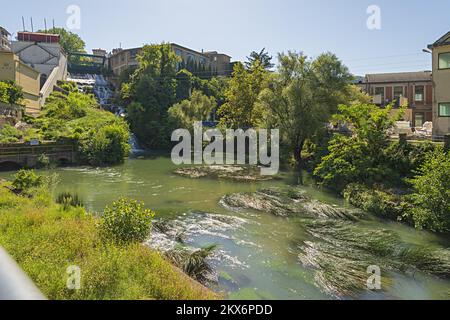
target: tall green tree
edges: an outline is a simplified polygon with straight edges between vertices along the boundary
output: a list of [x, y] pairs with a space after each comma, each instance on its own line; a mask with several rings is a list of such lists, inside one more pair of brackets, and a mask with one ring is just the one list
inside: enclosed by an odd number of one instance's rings
[[191, 97], [187, 100], [181, 101], [180, 103], [176, 104], [169, 109], [168, 113], [174, 128], [182, 128], [192, 130], [195, 122], [201, 121], [205, 121], [210, 120], [211, 114], [216, 107], [216, 102], [214, 97], [209, 97], [205, 95], [199, 91], [194, 91]]
[[309, 139], [313, 139], [325, 131], [325, 125], [329, 120], [331, 115], [336, 111], [339, 104], [347, 101], [349, 95], [348, 90], [349, 83], [352, 78], [348, 70], [335, 55], [328, 53], [323, 54], [313, 60], [301, 53], [289, 52], [285, 54], [279, 54], [278, 74], [274, 75], [270, 87], [261, 92], [258, 102], [258, 114], [262, 114], [268, 128], [279, 128], [283, 144], [287, 146], [300, 169], [303, 167], [302, 158], [302, 153], [305, 143]]
[[270, 61], [274, 58], [267, 53], [264, 47], [260, 52], [253, 51], [247, 59], [247, 62], [245, 62], [245, 65], [247, 69], [251, 69], [251, 68], [255, 63], [259, 63], [264, 69], [268, 70], [272, 69], [275, 65]]
[[85, 43], [81, 38], [80, 36], [72, 32], [68, 31], [63, 28], [50, 28], [52, 29], [44, 30], [40, 30], [39, 32], [52, 34], [56, 34], [60, 35], [60, 43], [66, 52], [77, 52], [84, 53], [86, 52], [85, 47]]
[[330, 142], [328, 148], [329, 154], [323, 157], [320, 164], [316, 167], [314, 172], [315, 176], [319, 178], [326, 187], [340, 191], [347, 185], [351, 183], [362, 183], [369, 185], [376, 183], [385, 183], [389, 181], [393, 181], [397, 174], [389, 165], [389, 160], [386, 155], [386, 151], [389, 145], [389, 136], [388, 132], [403, 115], [403, 109], [393, 115], [393, 105], [381, 109], [377, 105], [356, 103], [349, 105], [339, 105], [339, 112], [333, 118], [333, 122], [347, 123], [354, 133], [350, 136], [343, 136], [338, 134], [333, 137]]
[[450, 154], [446, 152], [440, 147], [433, 152], [428, 154], [427, 160], [418, 171], [416, 177], [410, 181], [414, 191], [411, 197], [415, 206], [412, 209], [412, 217], [417, 227], [430, 229], [439, 232], [450, 232]]
[[169, 147], [170, 136], [167, 111], [176, 101], [177, 77], [177, 68], [178, 58], [172, 50], [170, 44], [162, 44], [148, 45], [144, 46], [141, 53], [138, 57], [139, 67], [133, 75], [129, 87], [128, 94], [132, 103], [127, 107], [128, 115], [132, 131], [137, 135], [141, 142], [152, 148], [163, 149]]
[[221, 125], [225, 127], [238, 129], [239, 128], [244, 129], [252, 127], [257, 127], [261, 116], [260, 112], [255, 107], [260, 92], [267, 87], [269, 80], [269, 74], [259, 62], [255, 62], [248, 71], [241, 62], [236, 64], [228, 88], [225, 93], [226, 103], [219, 109], [218, 113], [221, 118]]

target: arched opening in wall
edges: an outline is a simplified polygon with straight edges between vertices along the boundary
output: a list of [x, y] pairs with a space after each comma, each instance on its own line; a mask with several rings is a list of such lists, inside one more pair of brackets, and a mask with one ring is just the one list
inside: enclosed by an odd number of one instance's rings
[[59, 167], [66, 167], [71, 165], [71, 161], [67, 158], [63, 157], [62, 158], [58, 158], [56, 163], [57, 163], [58, 168]]
[[16, 171], [22, 169], [20, 168], [24, 168], [21, 165], [15, 162], [11, 161], [3, 161], [5, 162], [0, 162], [0, 172]]

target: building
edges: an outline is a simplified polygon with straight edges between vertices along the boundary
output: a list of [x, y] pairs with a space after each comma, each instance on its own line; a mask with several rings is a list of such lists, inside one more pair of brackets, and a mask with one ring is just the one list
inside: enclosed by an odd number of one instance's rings
[[404, 118], [405, 121], [410, 121], [413, 127], [422, 127], [425, 122], [429, 121], [433, 121], [433, 88], [432, 75], [431, 71], [421, 71], [419, 72], [387, 73], [379, 74], [368, 74], [358, 85], [367, 93], [373, 97], [373, 102], [382, 107], [394, 102], [397, 107], [407, 104], [408, 108], [405, 113]]
[[440, 137], [450, 133], [450, 31], [434, 43], [428, 46], [432, 54], [433, 75], [432, 77], [434, 89], [433, 110], [433, 136]]
[[5, 29], [1, 27], [0, 28], [0, 51], [10, 51], [11, 49], [10, 41], [9, 39], [10, 33]]
[[[60, 67], [64, 68], [67, 63], [67, 55], [63, 50], [59, 42], [59, 35], [54, 35], [42, 33], [22, 32], [18, 33], [17, 41], [12, 41], [11, 46], [14, 53], [19, 56], [20, 60], [39, 71], [43, 76], [42, 81], [46, 80], [51, 74], [55, 68]], [[65, 70], [60, 70], [63, 71], [68, 72]]]
[[67, 60], [67, 56], [59, 42], [61, 36], [53, 34], [26, 32], [18, 32], [17, 41], [12, 41], [11, 46], [12, 52], [19, 58], [21, 62], [40, 72], [40, 101], [39, 99], [41, 109], [45, 102], [48, 97], [49, 97], [58, 81], [67, 80], [67, 71], [68, 65]]
[[[185, 68], [194, 73], [206, 73], [210, 72], [219, 75], [230, 75], [231, 63], [231, 57], [227, 55], [214, 52], [199, 52], [177, 44], [172, 42], [170, 45], [174, 53], [181, 58], [177, 68], [180, 69]], [[109, 64], [114, 75], [118, 76], [127, 69], [133, 68], [137, 68], [139, 64], [136, 58], [142, 49], [140, 46], [139, 48], [125, 49], [114, 49], [111, 55]]]
[[97, 63], [101, 63], [101, 64], [105, 63], [105, 58], [107, 58], [107, 51], [99, 48], [100, 49], [93, 49], [92, 52], [94, 56], [98, 56], [94, 58], [94, 62]]
[[19, 57], [12, 52], [0, 51], [0, 80], [8, 80], [13, 81], [22, 88], [24, 97], [25, 113], [32, 115], [38, 115], [41, 109], [40, 82], [40, 72], [34, 69], [28, 65], [20, 61]]
[[109, 59], [109, 64], [110, 68], [115, 76], [119, 76], [125, 71], [131, 68], [137, 68], [139, 64], [136, 58], [140, 52], [141, 52], [142, 48], [133, 48], [131, 49], [114, 49]]
[[231, 61], [231, 57], [225, 54], [218, 53], [217, 51], [213, 51], [211, 52], [205, 52], [204, 54], [210, 59], [213, 72], [218, 75], [221, 76], [230, 76], [232, 73], [233, 69]]

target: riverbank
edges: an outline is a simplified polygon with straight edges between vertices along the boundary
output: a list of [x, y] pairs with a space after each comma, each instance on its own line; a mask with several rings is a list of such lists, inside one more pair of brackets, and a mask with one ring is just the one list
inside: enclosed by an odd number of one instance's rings
[[[52, 300], [85, 300], [148, 299], [171, 300], [217, 299], [218, 295], [188, 277], [180, 270], [173, 266], [158, 253], [141, 244], [133, 244], [121, 246], [103, 242], [96, 228], [97, 218], [86, 212], [84, 208], [66, 208], [53, 202], [51, 197], [46, 191], [40, 191], [32, 198], [18, 196], [5, 187], [6, 183], [0, 181], [0, 245], [6, 249], [36, 284], [46, 297]], [[81, 271], [81, 290], [69, 290], [66, 285], [69, 278], [67, 271], [70, 266], [78, 266]]]

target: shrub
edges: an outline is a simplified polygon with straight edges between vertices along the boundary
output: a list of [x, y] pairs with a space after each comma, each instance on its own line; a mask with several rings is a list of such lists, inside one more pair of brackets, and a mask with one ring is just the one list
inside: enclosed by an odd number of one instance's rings
[[127, 155], [128, 156], [130, 148], [129, 143], [129, 133], [124, 126], [116, 124], [111, 124], [103, 127], [93, 136], [91, 141], [89, 142], [90, 148], [89, 162], [94, 165], [102, 165], [122, 163]]
[[22, 137], [22, 133], [16, 128], [8, 124], [5, 124], [3, 128], [4, 129], [0, 129], [0, 144], [16, 143], [19, 142]]
[[36, 167], [39, 168], [48, 168], [50, 165], [50, 158], [44, 153], [39, 155], [36, 161]]
[[411, 199], [414, 204], [414, 208], [410, 211], [412, 217], [415, 223], [417, 228], [424, 228], [440, 232], [450, 232], [450, 154], [445, 152], [440, 146], [432, 153], [428, 155], [426, 160], [417, 172], [417, 176], [410, 180], [414, 190]]
[[58, 195], [55, 202], [62, 205], [64, 210], [66, 211], [71, 207], [83, 207], [84, 205], [83, 201], [82, 200], [77, 194], [73, 194], [68, 192], [63, 192]]
[[18, 86], [12, 81], [0, 81], [0, 102], [6, 103], [9, 104], [20, 104], [23, 98], [23, 95], [22, 88]]
[[33, 171], [35, 170], [19, 170], [14, 176], [14, 180], [12, 184], [15, 190], [21, 193], [26, 193], [31, 190], [31, 189], [40, 187], [44, 184], [44, 180], [43, 176], [38, 175]]
[[152, 225], [152, 220], [155, 214], [150, 210], [144, 208], [144, 204], [136, 201], [122, 198], [112, 204], [112, 208], [106, 207], [101, 218], [101, 221], [99, 225], [100, 231], [104, 238], [120, 244], [124, 244], [136, 242], [141, 242], [147, 239], [150, 233]]
[[381, 217], [393, 220], [403, 220], [408, 211], [409, 206], [401, 196], [389, 193], [390, 192], [367, 187], [361, 184], [354, 183], [348, 185], [343, 192], [345, 199], [358, 208]]
[[192, 278], [202, 283], [207, 283], [211, 277], [213, 270], [210, 264], [208, 263], [207, 258], [211, 256], [218, 247], [215, 245], [211, 245], [200, 249], [193, 251], [187, 249], [182, 246], [176, 247], [175, 249], [171, 250], [166, 253], [166, 257], [175, 265], [184, 271], [188, 275]]

